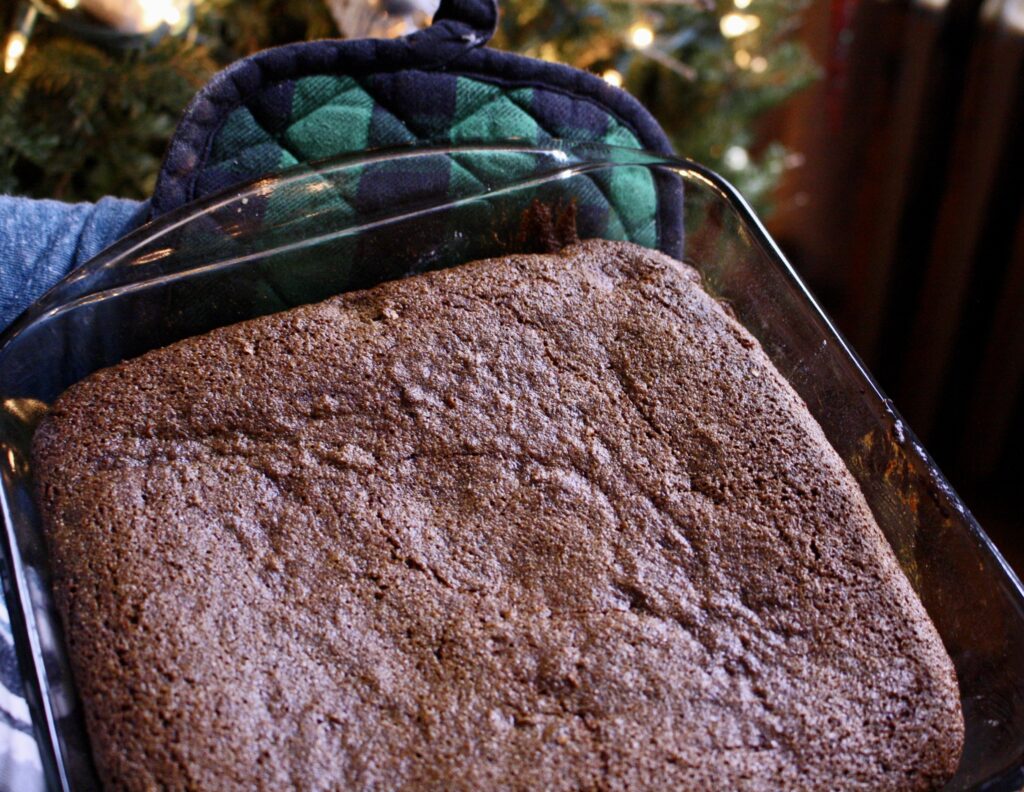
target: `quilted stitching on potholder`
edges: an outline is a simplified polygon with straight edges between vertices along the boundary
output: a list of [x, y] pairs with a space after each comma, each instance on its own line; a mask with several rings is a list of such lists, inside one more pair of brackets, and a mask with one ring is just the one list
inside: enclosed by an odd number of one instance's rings
[[[273, 134], [244, 106], [234, 111], [220, 130], [211, 149], [211, 161], [196, 180], [202, 189], [232, 179], [259, 176], [299, 162], [312, 161], [366, 148], [421, 142], [471, 142], [515, 138], [539, 144], [556, 137], [603, 142], [615, 145], [639, 146], [636, 136], [618, 121], [588, 102], [586, 123], [578, 127], [541, 122], [536, 111], [553, 100], [543, 88], [507, 87], [468, 77], [419, 72], [357, 78], [321, 75], [295, 80], [289, 121]], [[638, 169], [589, 179], [594, 189], [581, 189], [579, 199], [591, 213], [606, 212], [608, 233], [649, 245], [656, 244], [656, 191], [651, 174]], [[478, 183], [496, 175], [479, 171], [481, 163], [460, 159], [450, 161], [449, 189], [458, 193], [467, 181]], [[425, 79], [437, 89], [432, 96], [422, 97]], [[357, 213], [359, 206], [334, 193]], [[568, 101], [559, 95], [554, 101]]]
[[529, 106], [533, 96], [533, 88], [516, 88], [508, 90], [496, 85], [485, 83], [467, 78], [461, 78], [458, 83], [457, 117], [453, 121], [449, 135], [452, 143], [475, 142], [519, 138], [532, 142], [539, 142], [540, 127], [537, 121], [523, 105]]
[[[656, 194], [651, 173], [644, 169], [617, 169], [608, 174], [595, 174], [589, 178], [605, 200], [612, 215], [608, 220], [621, 224], [621, 229], [609, 227], [614, 234], [652, 247], [656, 242]], [[632, 147], [638, 147], [639, 143], [633, 134], [609, 116], [608, 125], [599, 139], [606, 144]], [[527, 99], [519, 91], [512, 91], [502, 97], [518, 106], [527, 115], [532, 108]], [[573, 133], [566, 126], [558, 129], [542, 127], [538, 121], [542, 134], [550, 139]]]
[[[369, 147], [409, 144], [427, 140], [446, 141], [450, 131], [445, 123], [417, 117], [402, 118], [385, 106], [379, 94], [371, 94], [372, 88], [351, 77], [316, 76], [297, 81], [293, 101], [292, 122], [275, 137], [282, 150], [280, 158], [266, 150], [267, 142], [276, 140], [244, 107], [234, 112], [213, 147], [220, 159], [214, 167], [226, 168], [234, 175], [260, 169], [252, 166], [262, 157], [277, 167], [325, 158], [342, 152], [363, 150]], [[453, 162], [453, 185], [466, 178], [480, 185], [480, 176], [472, 172], [468, 162]], [[235, 156], [225, 162], [223, 151], [234, 144], [241, 148]], [[530, 141], [535, 141], [536, 124], [529, 120]], [[461, 140], [481, 140], [468, 133]], [[523, 132], [523, 124], [513, 125], [516, 131]], [[513, 107], [513, 115], [524, 116], [522, 112]], [[492, 92], [483, 97], [489, 102], [494, 98]]]
[[[334, 78], [314, 77], [296, 82], [293, 117], [287, 128], [279, 138], [293, 154], [305, 161], [320, 160], [340, 153], [365, 150], [368, 146], [370, 121], [375, 103], [372, 97], [351, 78]], [[315, 95], [322, 91], [330, 93], [328, 98], [321, 100]]]

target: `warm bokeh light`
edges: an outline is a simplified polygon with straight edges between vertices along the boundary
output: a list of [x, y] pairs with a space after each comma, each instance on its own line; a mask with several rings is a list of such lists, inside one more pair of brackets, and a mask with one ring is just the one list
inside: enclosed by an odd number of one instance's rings
[[756, 56], [750, 62], [750, 70], [755, 73], [761, 73], [765, 72], [768, 66], [767, 60], [762, 56]]
[[609, 84], [616, 87], [621, 87], [623, 84], [623, 75], [615, 69], [609, 69], [602, 73], [601, 77]]
[[558, 62], [558, 51], [556, 45], [550, 42], [542, 44], [538, 52], [538, 55], [540, 59], [550, 62]]
[[751, 0], [734, 0], [734, 4], [737, 9], [744, 9], [748, 8], [751, 4]]
[[141, 0], [141, 16], [139, 27], [141, 31], [153, 30], [163, 24], [167, 24], [172, 27], [177, 26], [182, 20], [181, 11], [173, 0]]
[[8, 37], [4, 52], [4, 72], [9, 74], [13, 72], [17, 67], [24, 53], [27, 46], [27, 36], [23, 33], [19, 31], [14, 31]]
[[747, 50], [742, 49], [735, 52], [734, 57], [734, 61], [738, 67], [745, 69], [750, 67], [752, 57]]
[[724, 163], [730, 170], [738, 171], [744, 169], [749, 165], [750, 160], [748, 151], [744, 148], [738, 145], [734, 145], [725, 150], [723, 157]]
[[633, 45], [639, 49], [645, 49], [651, 46], [654, 40], [654, 32], [650, 27], [643, 25], [638, 25], [631, 30], [630, 39]]
[[733, 38], [744, 35], [753, 31], [760, 27], [761, 22], [760, 17], [752, 14], [744, 14], [732, 12], [722, 17], [720, 21], [720, 29], [723, 35], [728, 38]]
[[67, 10], [72, 10], [78, 7], [79, 3], [79, 0], [58, 0], [60, 6]]

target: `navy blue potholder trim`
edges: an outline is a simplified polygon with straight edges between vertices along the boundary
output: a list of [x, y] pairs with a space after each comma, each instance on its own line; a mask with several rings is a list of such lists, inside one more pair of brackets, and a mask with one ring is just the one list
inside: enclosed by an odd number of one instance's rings
[[[170, 145], [151, 203], [154, 218], [211, 192], [265, 173], [244, 172], [204, 178], [218, 133], [234, 111], [244, 106], [264, 129], [272, 133], [290, 121], [292, 94], [296, 81], [317, 75], [348, 75], [362, 82], [376, 75], [407, 73], [414, 79], [440, 73], [473, 79], [510, 89], [527, 88], [566, 99], [577, 107], [587, 105], [629, 130], [639, 146], [658, 153], [672, 154], [669, 140], [655, 120], [632, 96], [593, 75], [569, 67], [493, 50], [484, 46], [496, 28], [497, 12], [495, 0], [443, 0], [431, 27], [401, 39], [330, 40], [298, 43], [268, 50], [234, 64], [215, 76], [191, 101]], [[665, 249], [666, 232], [680, 223], [677, 186], [664, 186], [665, 200], [659, 201], [657, 222]], [[559, 127], [556, 108], [545, 119], [543, 108], [537, 122], [543, 128]], [[437, 138], [416, 142], [448, 142]], [[678, 238], [678, 230], [666, 235]]]

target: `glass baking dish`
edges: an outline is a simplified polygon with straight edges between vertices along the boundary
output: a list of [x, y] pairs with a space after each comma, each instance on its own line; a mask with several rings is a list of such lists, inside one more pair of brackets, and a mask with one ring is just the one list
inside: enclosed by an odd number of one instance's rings
[[692, 162], [597, 145], [505, 145], [383, 151], [309, 166], [245, 185], [167, 214], [120, 241], [55, 287], [4, 334], [0, 348], [0, 501], [11, 620], [48, 782], [56, 789], [89, 789], [97, 784], [49, 588], [45, 546], [31, 494], [30, 440], [37, 422], [60, 391], [96, 369], [199, 332], [404, 275], [498, 254], [541, 249], [574, 224], [581, 237], [627, 238], [660, 248], [698, 268], [707, 289], [722, 300], [754, 335], [804, 400], [858, 480], [882, 528], [940, 632], [959, 674], [967, 732], [963, 762], [947, 789], [1017, 789], [1024, 781], [1024, 592], [1019, 581], [858, 360], [741, 197], [722, 178]]

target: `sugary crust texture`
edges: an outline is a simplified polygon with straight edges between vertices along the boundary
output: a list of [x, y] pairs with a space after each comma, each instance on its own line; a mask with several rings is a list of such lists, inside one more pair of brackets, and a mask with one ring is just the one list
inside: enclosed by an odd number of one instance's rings
[[799, 399], [748, 333], [705, 293], [690, 268], [629, 243], [586, 242], [552, 255], [511, 256], [431, 273], [211, 332], [96, 373], [63, 394], [35, 435], [34, 463], [72, 660], [99, 771], [108, 788], [308, 789], [929, 789], [955, 770], [964, 737], [957, 681], [939, 637], [892, 555], [851, 476]]

